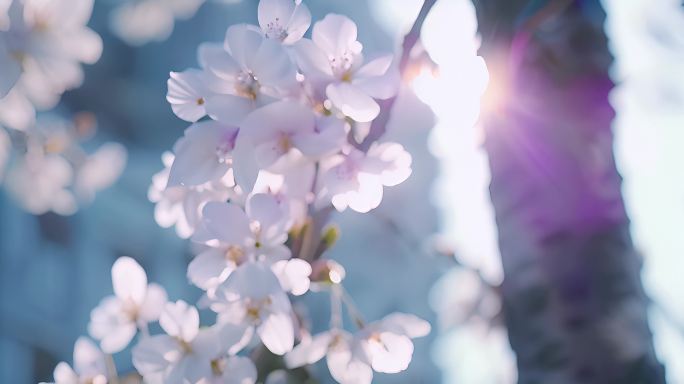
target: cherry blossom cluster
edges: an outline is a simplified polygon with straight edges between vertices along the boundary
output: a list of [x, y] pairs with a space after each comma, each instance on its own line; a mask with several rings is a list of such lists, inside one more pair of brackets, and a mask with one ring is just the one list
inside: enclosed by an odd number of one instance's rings
[[112, 143], [105, 144], [94, 153], [88, 154], [79, 143], [92, 132], [95, 125], [92, 116], [85, 114], [75, 115], [72, 121], [49, 115], [37, 117], [36, 111], [48, 110], [56, 106], [65, 91], [78, 87], [83, 81], [82, 63], [94, 63], [99, 59], [102, 49], [101, 38], [86, 26], [92, 12], [93, 0], [0, 0], [0, 181], [24, 209], [33, 214], [41, 214], [51, 211], [61, 214], [73, 214], [80, 205], [91, 202], [96, 192], [109, 186], [118, 178], [124, 167], [126, 154], [122, 146]]
[[[154, 176], [148, 194], [155, 206], [155, 220], [163, 227], [174, 226], [179, 237], [190, 238], [198, 252], [186, 270], [189, 281], [204, 292], [195, 306], [184, 301], [169, 301], [162, 287], [148, 283], [146, 273], [132, 258], [122, 257], [112, 266], [113, 296], [107, 297], [92, 311], [88, 334], [100, 343], [100, 350], [84, 339], [77, 341], [73, 369], [61, 363], [55, 371], [55, 383], [112, 381], [114, 371], [103, 362], [106, 356], [122, 351], [131, 343], [134, 366], [145, 383], [227, 383], [254, 384], [257, 378], [256, 362], [264, 349], [281, 358], [286, 369], [293, 369], [325, 360], [333, 379], [342, 384], [369, 384], [375, 372], [398, 373], [408, 368], [414, 349], [412, 339], [429, 334], [430, 324], [412, 314], [394, 313], [370, 324], [365, 321], [344, 288], [345, 268], [325, 256], [339, 237], [339, 230], [329, 222], [332, 211], [369, 212], [381, 203], [384, 188], [402, 183], [411, 174], [411, 157], [399, 143], [369, 140], [374, 121], [383, 111], [377, 101], [394, 97], [399, 87], [399, 71], [392, 54], [365, 60], [355, 23], [344, 15], [330, 14], [313, 25], [310, 39], [304, 37], [311, 24], [311, 12], [299, 0], [261, 0], [258, 7], [258, 26], [242, 24], [229, 27], [223, 43], [203, 43], [198, 50], [199, 68], [169, 74], [167, 99], [177, 116], [191, 124], [169, 152], [163, 154], [164, 169]], [[331, 301], [330, 328], [312, 336], [303, 315], [292, 303], [309, 291], [328, 294]], [[215, 322], [205, 327], [200, 326], [199, 309], [214, 314]], [[273, 371], [265, 383], [281, 381], [286, 371]], [[343, 323], [345, 308], [356, 329], [353, 333]], [[149, 324], [157, 322], [163, 333], [151, 334]]]

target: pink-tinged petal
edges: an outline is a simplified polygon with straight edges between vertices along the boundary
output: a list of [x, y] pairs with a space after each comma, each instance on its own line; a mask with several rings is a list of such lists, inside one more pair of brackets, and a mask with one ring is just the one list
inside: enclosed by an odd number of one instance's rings
[[205, 83], [205, 76], [202, 71], [194, 69], [190, 69], [183, 72], [171, 72], [170, 77], [167, 83], [168, 90], [166, 98], [171, 105], [174, 113], [180, 118], [186, 121], [193, 122], [197, 121], [206, 115], [205, 104], [208, 93]]
[[253, 111], [256, 105], [255, 102], [248, 98], [234, 95], [211, 95], [206, 97], [205, 104], [205, 109], [210, 117], [223, 123], [233, 125], [240, 125], [243, 120]]
[[192, 341], [196, 336], [199, 330], [199, 315], [197, 309], [193, 306], [188, 305], [185, 301], [180, 300], [173, 303], [167, 303], [164, 310], [161, 315], [159, 320], [159, 324], [169, 336], [176, 337], [186, 342]]
[[174, 148], [175, 158], [170, 170], [167, 187], [172, 187], [180, 185], [191, 186], [203, 184], [207, 182], [221, 179], [230, 169], [230, 165], [226, 160], [233, 148], [239, 128], [214, 121], [207, 121], [193, 124], [184, 133], [184, 137], [178, 140]]
[[355, 43], [357, 38], [357, 29], [356, 25], [352, 20], [345, 16], [337, 14], [328, 14], [324, 19], [314, 24], [312, 35], [312, 39], [316, 45], [323, 49], [328, 54], [336, 56], [342, 53]]
[[295, 58], [298, 65], [305, 77], [317, 79], [332, 79], [333, 75], [332, 69], [327, 54], [311, 40], [307, 39], [302, 39], [294, 45]]
[[231, 78], [241, 70], [238, 64], [228, 53], [222, 44], [218, 43], [203, 43], [198, 47], [197, 58], [200, 67], [222, 78]]
[[322, 116], [317, 118], [316, 132], [297, 135], [293, 137], [293, 141], [296, 147], [305, 155], [309, 157], [316, 158], [330, 154], [339, 151], [347, 140], [346, 122], [333, 116]]
[[396, 65], [392, 65], [393, 55], [386, 55], [369, 62], [359, 69], [353, 76], [352, 84], [360, 89], [365, 93], [376, 99], [386, 99], [395, 96], [399, 90], [400, 80], [400, 75]]
[[212, 240], [216, 240], [227, 245], [242, 246], [251, 238], [252, 234], [249, 221], [244, 211], [238, 206], [232, 203], [218, 202], [208, 202], [203, 208], [202, 213], [203, 217], [200, 226], [193, 237], [193, 241], [206, 243]]
[[233, 151], [233, 164], [232, 164], [235, 181], [245, 194], [251, 193], [257, 180], [260, 169], [256, 154], [254, 143], [242, 129], [240, 134], [238, 134], [236, 145]]
[[381, 183], [386, 186], [394, 186], [399, 184], [406, 180], [412, 173], [411, 167], [412, 157], [400, 144], [388, 142], [389, 143], [375, 144], [369, 150], [367, 163], [363, 165], [363, 169], [371, 173], [379, 174]]
[[257, 328], [257, 332], [263, 344], [273, 353], [277, 355], [283, 355], [292, 350], [294, 343], [294, 327], [290, 313], [279, 312], [268, 315]]
[[260, 0], [258, 7], [258, 18], [259, 24], [265, 36], [269, 38], [279, 39], [284, 36], [280, 36], [279, 32], [284, 32], [287, 25], [295, 9], [295, 0]]
[[167, 335], [158, 335], [154, 336], [142, 338], [138, 344], [132, 349], [132, 361], [135, 368], [141, 375], [146, 376], [163, 372], [171, 365], [177, 362], [182, 356], [182, 352], [178, 343], [174, 338]]
[[76, 342], [74, 348], [74, 370], [80, 375], [93, 377], [101, 374], [106, 373], [106, 369], [104, 359], [104, 355], [92, 341], [85, 337], [79, 337]]
[[216, 286], [225, 280], [234, 267], [234, 264], [229, 262], [226, 258], [225, 249], [219, 248], [211, 248], [196, 256], [190, 263], [188, 267], [187, 275], [190, 281], [197, 286], [205, 290]]
[[72, 30], [62, 30], [59, 37], [54, 42], [55, 48], [60, 50], [65, 55], [87, 64], [93, 64], [98, 61], [101, 56], [103, 48], [103, 43], [101, 37], [95, 32], [88, 28], [80, 28]]
[[[262, 264], [250, 261], [239, 266], [217, 290], [217, 294], [221, 295], [230, 301], [239, 298], [250, 298], [254, 300], [261, 300], [282, 292], [279, 282], [277, 278], [269, 267]], [[258, 280], [259, 284], [255, 284]]]
[[358, 176], [359, 182], [359, 189], [355, 191], [347, 192], [346, 197], [349, 207], [353, 210], [360, 213], [366, 213], [379, 206], [382, 200], [383, 192], [383, 187], [377, 176], [364, 173], [360, 173]]
[[428, 335], [431, 329], [430, 323], [412, 314], [400, 313], [396, 312], [384, 317], [381, 322], [381, 327], [399, 334], [402, 334], [410, 338], [422, 337]]
[[226, 364], [222, 378], [224, 384], [254, 384], [257, 379], [257, 371], [255, 365], [249, 358], [240, 356], [233, 356], [226, 359]]
[[247, 202], [246, 207], [246, 213], [250, 219], [259, 222], [261, 232], [263, 237], [270, 238], [278, 234], [286, 231], [283, 225], [287, 218], [273, 195], [265, 194], [261, 193], [252, 195]]
[[119, 299], [123, 301], [131, 300], [138, 304], [144, 303], [147, 287], [147, 277], [145, 272], [141, 266], [132, 258], [123, 256], [117, 259], [114, 264], [111, 271], [114, 292]]
[[330, 332], [324, 332], [302, 341], [301, 343], [294, 347], [292, 351], [286, 354], [284, 359], [287, 367], [291, 369], [315, 363], [324, 357], [328, 351], [328, 347], [332, 341], [333, 333], [329, 331]]
[[310, 284], [309, 276], [311, 275], [312, 271], [311, 265], [307, 262], [301, 259], [291, 259], [276, 262], [272, 267], [272, 269], [278, 278], [284, 291], [289, 292], [296, 296], [302, 295], [308, 291]]
[[5, 97], [0, 99], [0, 125], [21, 131], [24, 131], [35, 124], [35, 109], [31, 101], [27, 99], [25, 95], [20, 91], [13, 89]]
[[249, 115], [243, 122], [241, 126], [241, 132], [248, 136], [256, 144], [276, 140], [281, 138], [283, 134], [288, 134], [292, 135], [305, 132], [314, 132], [315, 128], [315, 116], [312, 110], [306, 106], [297, 102], [291, 101], [279, 101], [260, 108]]
[[349, 343], [348, 337], [343, 336], [336, 340], [334, 345], [330, 347], [327, 356], [327, 364], [332, 377], [339, 383], [344, 384], [369, 384], [372, 382], [373, 372], [371, 368], [366, 362], [361, 360], [351, 352], [351, 347]]
[[348, 83], [329, 84], [326, 89], [326, 94], [335, 107], [339, 109], [343, 114], [358, 122], [369, 122], [376, 118], [380, 112], [380, 108], [376, 101], [360, 89]]
[[261, 35], [259, 31], [255, 29], [255, 27], [245, 24], [237, 24], [228, 28], [224, 43], [224, 47], [243, 70], [252, 69], [247, 65], [252, 59], [255, 54], [255, 48], [260, 46], [264, 38]]
[[146, 298], [140, 309], [139, 317], [142, 321], [147, 322], [157, 321], [159, 318], [168, 300], [167, 294], [164, 288], [160, 284], [152, 283], [148, 285]]
[[414, 347], [410, 339], [406, 336], [388, 332], [384, 332], [379, 335], [378, 339], [371, 339], [367, 341], [367, 349], [368, 353], [371, 358], [371, 364], [373, 369], [378, 372], [387, 373], [397, 373], [406, 369], [411, 361]]
[[228, 352], [231, 354], [236, 354], [250, 341], [253, 334], [249, 331], [249, 327], [243, 324], [219, 323], [214, 326], [216, 334], [215, 337], [218, 341], [219, 345], [219, 351], [221, 354]]
[[296, 85], [296, 71], [288, 54], [284, 47], [279, 43], [273, 40], [265, 39], [258, 47], [253, 56], [248, 59], [247, 66], [251, 70], [261, 85], [283, 89]]

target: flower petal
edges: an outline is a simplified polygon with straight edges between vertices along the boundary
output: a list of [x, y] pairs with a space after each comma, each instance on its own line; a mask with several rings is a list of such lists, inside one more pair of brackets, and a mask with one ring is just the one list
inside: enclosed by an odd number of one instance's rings
[[347, 83], [329, 84], [326, 89], [326, 94], [335, 107], [339, 109], [343, 114], [358, 122], [367, 122], [371, 121], [377, 117], [380, 111], [380, 107], [375, 100], [354, 85]]
[[232, 203], [216, 202], [208, 202], [203, 209], [203, 217], [200, 225], [193, 237], [193, 241], [206, 243], [212, 240], [217, 240], [228, 245], [243, 246], [252, 235], [248, 218], [244, 211], [238, 206]]
[[132, 258], [124, 256], [117, 259], [113, 265], [111, 273], [114, 292], [118, 298], [124, 301], [128, 300], [132, 300], [139, 305], [144, 302], [147, 288], [147, 277], [145, 272], [141, 266]]
[[285, 361], [287, 368], [292, 369], [306, 365], [313, 364], [323, 358], [328, 351], [328, 347], [332, 340], [333, 336], [332, 332], [323, 332], [305, 340], [304, 340], [299, 344], [290, 352], [285, 355]]
[[173, 303], [167, 303], [164, 310], [161, 315], [159, 320], [159, 324], [169, 336], [176, 337], [186, 342], [192, 341], [196, 336], [199, 330], [199, 315], [197, 309], [193, 306], [188, 305], [185, 301], [180, 300]]
[[266, 317], [258, 327], [257, 332], [263, 344], [273, 353], [277, 355], [283, 355], [292, 350], [294, 343], [294, 327], [290, 313], [279, 312], [273, 313]]

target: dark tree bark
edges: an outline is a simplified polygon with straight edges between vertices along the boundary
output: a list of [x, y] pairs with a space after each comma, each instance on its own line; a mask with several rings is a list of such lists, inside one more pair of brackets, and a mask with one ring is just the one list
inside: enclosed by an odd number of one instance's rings
[[615, 114], [607, 98], [614, 85], [607, 73], [612, 62], [603, 28], [604, 13], [598, 0], [575, 1], [531, 0], [475, 0], [483, 43], [482, 52], [491, 73], [491, 88], [497, 90], [499, 103], [482, 112], [492, 176], [490, 191], [495, 210], [505, 277], [503, 284], [504, 312], [511, 345], [517, 356], [520, 383], [593, 384], [665, 383], [664, 369], [655, 356], [647, 316], [648, 301], [641, 283], [641, 258], [633, 246], [621, 191], [621, 179], [614, 162], [611, 124]]

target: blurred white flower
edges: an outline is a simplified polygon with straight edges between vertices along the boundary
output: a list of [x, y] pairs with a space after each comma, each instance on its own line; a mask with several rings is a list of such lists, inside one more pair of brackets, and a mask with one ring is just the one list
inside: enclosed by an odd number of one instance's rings
[[73, 183], [73, 169], [67, 160], [60, 156], [52, 154], [44, 154], [40, 152], [30, 151], [15, 163], [9, 171], [5, 183], [5, 188], [23, 208], [31, 214], [38, 215], [51, 211], [63, 215], [70, 215], [76, 212], [77, 206], [75, 196], [67, 189]]
[[411, 156], [400, 144], [387, 142], [379, 144], [374, 143], [366, 154], [354, 148], [350, 148], [346, 153], [330, 159], [326, 166], [326, 170], [323, 176], [323, 190], [320, 195], [327, 202], [329, 198], [337, 210], [342, 211], [348, 207], [357, 212], [365, 213], [375, 208], [380, 204], [383, 194], [383, 186], [394, 186], [400, 184], [411, 175]]
[[345, 331], [334, 329], [305, 339], [286, 355], [285, 360], [287, 367], [292, 368], [314, 363], [327, 355], [327, 364], [333, 378], [338, 382], [344, 384], [370, 384], [373, 376], [373, 371], [385, 373], [397, 373], [406, 369], [411, 361], [413, 352], [412, 338], [422, 337], [430, 333], [430, 325], [425, 321], [413, 315], [401, 313], [393, 313], [379, 321], [365, 326], [353, 336]]
[[105, 353], [116, 353], [126, 348], [139, 329], [147, 329], [147, 324], [158, 319], [167, 301], [167, 294], [162, 286], [155, 284], [147, 284], [147, 277], [142, 267], [133, 259], [129, 257], [120, 257], [114, 264], [111, 271], [112, 281], [115, 295], [104, 298], [100, 303], [91, 313], [91, 318], [88, 328], [91, 336], [100, 341], [100, 346]]
[[112, 31], [129, 45], [138, 46], [154, 41], [162, 41], [167, 39], [173, 31], [175, 19], [189, 19], [194, 15], [205, 0], [125, 0], [122, 5], [112, 11], [110, 15], [110, 24]]
[[73, 365], [74, 369], [64, 362], [60, 362], [56, 367], [53, 374], [54, 384], [77, 384], [81, 383], [98, 384], [107, 384], [107, 373], [105, 359], [103, 354], [92, 341], [84, 337], [80, 337], [76, 342], [74, 348]]
[[92, 12], [93, 0], [27, 0], [14, 1], [10, 9], [10, 25], [8, 30], [0, 33], [0, 68], [3, 68], [0, 79], [0, 123], [13, 129], [26, 130], [33, 121], [36, 109], [44, 110], [55, 106], [64, 91], [77, 87], [83, 82], [81, 63], [92, 64], [98, 60], [102, 51], [102, 42], [99, 36], [86, 26]]
[[9, 26], [10, 22], [8, 11], [12, 2], [12, 0], [0, 0], [0, 31], [4, 31], [5, 29], [6, 31]]
[[85, 160], [77, 170], [74, 185], [74, 192], [81, 202], [89, 203], [93, 201], [97, 192], [110, 187], [121, 175], [126, 164], [127, 154], [126, 150], [121, 144], [115, 143], [105, 143], [93, 153], [87, 156]]
[[[213, 383], [224, 372], [218, 372], [223, 358], [233, 346], [242, 342], [245, 334], [245, 328], [229, 324], [222, 324], [200, 329], [198, 310], [181, 300], [174, 303], [167, 303], [158, 321], [166, 334], [144, 337], [133, 349], [133, 364], [147, 383], [196, 383], [200, 382]], [[235, 381], [241, 384], [245, 380], [249, 381], [254, 372], [241, 360], [233, 361], [235, 370], [230, 373], [243, 375]]]
[[262, 32], [265, 37], [281, 41], [285, 44], [293, 44], [302, 38], [308, 29], [311, 23], [311, 14], [307, 6], [302, 3], [301, 0], [260, 0], [258, 8], [258, 19]]
[[212, 360], [212, 370], [213, 376], [201, 380], [196, 384], [252, 384], [256, 383], [257, 377], [257, 371], [255, 365], [249, 358], [240, 356], [230, 356], [223, 358]]
[[398, 87], [398, 77], [390, 69], [393, 59], [393, 54], [382, 56], [363, 65], [362, 45], [357, 40], [357, 28], [355, 23], [344, 15], [330, 14], [313, 26], [312, 39], [302, 39], [295, 46], [296, 55], [299, 66], [306, 79], [312, 83], [319, 93], [324, 93], [335, 108], [345, 115], [358, 122], [369, 122], [376, 118], [381, 108], [374, 99], [386, 99], [396, 94]]

